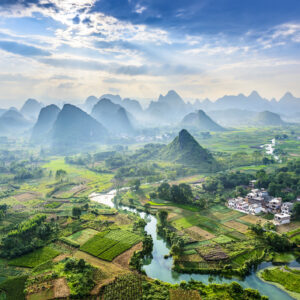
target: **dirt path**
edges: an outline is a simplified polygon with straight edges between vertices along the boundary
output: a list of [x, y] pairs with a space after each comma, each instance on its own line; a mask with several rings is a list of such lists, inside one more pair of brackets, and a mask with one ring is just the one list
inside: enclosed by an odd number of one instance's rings
[[140, 242], [128, 250], [121, 254], [113, 260], [113, 263], [127, 269], [129, 269], [129, 265], [130, 259], [135, 251], [143, 250], [142, 249], [142, 242]]

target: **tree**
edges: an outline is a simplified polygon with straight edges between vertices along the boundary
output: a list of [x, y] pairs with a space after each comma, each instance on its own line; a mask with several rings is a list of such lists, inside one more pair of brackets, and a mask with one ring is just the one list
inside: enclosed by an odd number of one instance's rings
[[157, 191], [158, 195], [158, 197], [161, 199], [166, 200], [170, 200], [170, 185], [167, 183], [163, 183], [158, 187]]
[[82, 212], [80, 207], [76, 207], [76, 206], [72, 208], [72, 213], [73, 217], [80, 218], [81, 212]]
[[168, 214], [168, 212], [164, 210], [160, 210], [158, 213], [158, 217], [161, 224], [161, 225], [165, 225], [167, 220]]
[[293, 216], [296, 220], [300, 220], [300, 202], [296, 202], [293, 206], [293, 208], [292, 212]]
[[62, 182], [65, 177], [66, 177], [67, 173], [65, 170], [61, 169], [60, 169], [56, 171], [56, 175], [55, 176], [56, 180], [60, 180]]
[[131, 181], [130, 184], [132, 190], [138, 191], [140, 187], [141, 183], [140, 179], [135, 179]]

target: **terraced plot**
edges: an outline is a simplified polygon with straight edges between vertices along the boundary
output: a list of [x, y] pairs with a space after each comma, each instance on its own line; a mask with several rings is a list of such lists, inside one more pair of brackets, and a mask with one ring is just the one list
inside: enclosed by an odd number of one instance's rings
[[237, 222], [233, 220], [229, 221], [228, 221], [223, 224], [226, 225], [226, 226], [234, 229], [242, 233], [246, 233], [248, 230], [248, 226], [239, 222]]
[[82, 245], [80, 249], [99, 258], [109, 261], [111, 261], [116, 257], [136, 244], [141, 241], [141, 237], [128, 231], [122, 230], [110, 230], [112, 231], [107, 231], [99, 233], [93, 237], [83, 245]]
[[93, 229], [88, 228], [83, 230], [82, 230], [75, 233], [65, 238], [65, 240], [69, 240], [71, 243], [74, 242], [79, 243], [77, 244], [82, 245], [85, 243], [99, 232]]

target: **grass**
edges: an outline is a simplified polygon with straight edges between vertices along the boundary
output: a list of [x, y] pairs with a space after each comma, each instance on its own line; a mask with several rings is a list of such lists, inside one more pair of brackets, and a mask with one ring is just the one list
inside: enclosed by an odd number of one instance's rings
[[290, 253], [276, 253], [274, 256], [272, 261], [276, 263], [288, 263], [294, 260], [295, 260], [295, 258], [294, 254]]
[[9, 265], [17, 266], [22, 267], [26, 267], [33, 268], [55, 257], [60, 254], [60, 252], [49, 247], [44, 247], [29, 253], [17, 258], [13, 259], [9, 261]]
[[134, 245], [141, 241], [141, 237], [128, 231], [124, 230], [112, 230], [98, 233], [83, 245], [79, 249], [97, 257], [111, 262], [114, 258], [130, 248]]
[[300, 274], [297, 272], [293, 272], [293, 269], [289, 268], [274, 267], [272, 268], [268, 268], [264, 270], [259, 274], [264, 280], [272, 282], [278, 283], [284, 287], [286, 289], [293, 292], [300, 293]]
[[69, 240], [72, 242], [74, 242], [80, 245], [82, 245], [85, 243], [99, 232], [93, 229], [88, 228], [83, 230], [82, 230], [75, 233], [69, 236], [64, 238], [64, 240]]
[[220, 244], [223, 244], [233, 241], [233, 239], [229, 237], [224, 235], [221, 235], [217, 237], [212, 240]]
[[112, 187], [112, 183], [111, 181], [113, 177], [113, 174], [106, 174], [108, 173], [103, 174], [94, 172], [78, 166], [66, 164], [64, 160], [64, 158], [57, 158], [52, 160], [48, 163], [42, 166], [45, 168], [52, 171], [55, 175], [56, 170], [63, 169], [68, 173], [68, 176], [72, 178], [78, 177], [83, 178], [88, 180], [88, 186], [99, 192], [107, 190], [111, 188]]
[[5, 293], [5, 300], [25, 300], [25, 296], [24, 291], [25, 287], [25, 283], [27, 279], [27, 276], [21, 276], [19, 277], [11, 278], [5, 281], [0, 284], [0, 291], [4, 291]]

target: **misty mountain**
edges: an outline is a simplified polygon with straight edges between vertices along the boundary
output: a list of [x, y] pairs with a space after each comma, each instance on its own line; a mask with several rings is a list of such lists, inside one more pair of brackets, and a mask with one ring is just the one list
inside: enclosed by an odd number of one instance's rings
[[37, 119], [38, 116], [42, 107], [43, 107], [42, 103], [38, 102], [37, 100], [29, 98], [26, 102], [25, 102], [20, 111], [24, 116], [30, 119]]
[[198, 110], [198, 111], [190, 113], [184, 117], [181, 123], [181, 126], [188, 128], [196, 129], [202, 131], [225, 131], [225, 129], [221, 126], [215, 122], [202, 110]]
[[194, 138], [187, 130], [183, 129], [179, 133], [177, 137], [169, 144], [161, 150], [160, 158], [164, 160], [191, 166], [202, 169], [210, 170], [215, 165], [215, 161], [211, 153], [207, 150], [200, 146], [198, 142]]
[[128, 99], [130, 98], [124, 98], [121, 105], [129, 112], [134, 115], [141, 114], [143, 111], [141, 104], [136, 100]]
[[26, 119], [24, 117], [20, 112], [13, 110], [8, 110], [0, 116], [0, 134], [3, 135], [17, 134], [25, 132], [31, 125], [32, 127], [32, 123]]
[[160, 95], [157, 101], [152, 101], [146, 111], [148, 116], [160, 124], [168, 124], [180, 121], [188, 111], [188, 106], [178, 94], [174, 90], [170, 90], [165, 96]]
[[277, 105], [277, 112], [293, 114], [296, 112], [300, 112], [300, 98], [297, 98], [293, 96], [290, 92], [287, 92], [279, 101]]
[[51, 133], [52, 137], [52, 143], [54, 147], [59, 149], [75, 147], [81, 147], [87, 144], [100, 143], [104, 143], [108, 137], [108, 133], [105, 127], [85, 112], [79, 108], [73, 105], [69, 104], [65, 104], [62, 109], [59, 113], [55, 122]]
[[267, 99], [263, 98], [255, 91], [253, 91], [248, 97], [243, 94], [240, 94], [236, 96], [234, 95], [224, 96], [220, 98], [212, 105], [213, 109], [223, 110], [228, 109], [237, 109], [255, 111], [261, 111], [269, 109], [273, 109], [271, 103]]
[[93, 108], [91, 115], [98, 121], [102, 124], [111, 132], [115, 134], [130, 134], [134, 131], [133, 127], [129, 118], [128, 112], [120, 105], [114, 103], [109, 99], [104, 98], [99, 101]]
[[117, 104], [121, 104], [122, 102], [122, 97], [121, 99], [120, 95], [105, 94], [101, 96], [100, 95], [99, 100], [104, 99], [108, 99], [112, 101], [113, 103]]
[[254, 120], [254, 124], [262, 126], [280, 126], [288, 124], [286, 123], [281, 119], [280, 115], [269, 111], [264, 111], [257, 114]]
[[47, 141], [48, 138], [49, 140], [49, 135], [52, 128], [56, 120], [59, 113], [60, 113], [60, 109], [56, 105], [52, 104], [41, 109], [38, 119], [32, 131], [31, 140], [33, 142], [40, 142]]
[[83, 105], [84, 109], [89, 113], [93, 110], [92, 109], [94, 106], [99, 100], [97, 97], [93, 96], [89, 96], [86, 100], [84, 104]]

